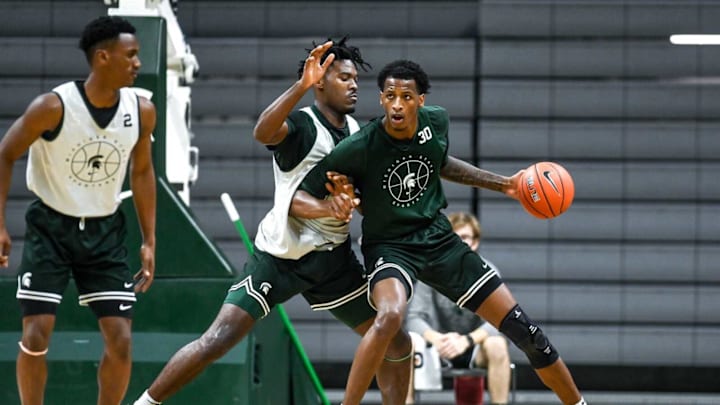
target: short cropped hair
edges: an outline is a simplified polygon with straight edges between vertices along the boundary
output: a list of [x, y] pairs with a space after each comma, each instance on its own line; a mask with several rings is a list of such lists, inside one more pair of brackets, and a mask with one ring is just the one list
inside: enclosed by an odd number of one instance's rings
[[88, 62], [91, 62], [93, 53], [101, 43], [110, 40], [116, 40], [123, 33], [135, 34], [136, 30], [134, 26], [125, 19], [117, 16], [101, 16], [88, 23], [85, 27], [78, 44], [79, 48], [84, 52]]
[[[352, 61], [356, 68], [360, 68], [366, 72], [373, 67], [370, 64], [363, 60], [361, 53], [358, 47], [347, 45], [348, 36], [345, 36], [337, 41], [328, 38], [328, 41], [332, 41], [333, 43], [329, 49], [323, 54], [320, 60], [321, 65], [326, 60], [329, 55], [334, 54], [335, 56], [335, 61], [346, 60]], [[304, 71], [305, 59], [301, 59], [299, 63], [297, 74], [299, 79], [301, 77]], [[312, 48], [305, 50], [308, 52], [319, 45], [313, 41], [312, 44]]]
[[447, 215], [452, 226], [453, 230], [455, 230], [468, 224], [472, 230], [473, 238], [480, 241], [482, 234], [482, 230], [480, 224], [478, 220], [473, 214], [466, 212], [454, 212]]
[[383, 91], [386, 79], [390, 77], [393, 78], [407, 80], [414, 80], [419, 94], [427, 94], [430, 88], [429, 77], [421, 67], [415, 62], [407, 60], [397, 60], [386, 65], [378, 74], [377, 83], [381, 91]]

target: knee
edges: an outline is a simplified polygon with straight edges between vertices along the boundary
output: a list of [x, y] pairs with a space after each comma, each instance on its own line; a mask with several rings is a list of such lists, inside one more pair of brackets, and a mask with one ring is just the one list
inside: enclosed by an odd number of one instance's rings
[[191, 350], [205, 362], [211, 362], [221, 357], [239, 342], [253, 327], [255, 320], [245, 311], [231, 304], [224, 304], [215, 320], [207, 330], [196, 340], [186, 346], [186, 350]]
[[106, 337], [105, 342], [106, 350], [112, 357], [116, 358], [129, 360], [131, 357], [131, 334], [130, 329], [126, 331], [119, 331], [111, 336]]
[[201, 337], [196, 340], [196, 348], [201, 356], [209, 360], [213, 361], [221, 357], [231, 349], [237, 340], [232, 332], [233, 328], [221, 328], [207, 330]]
[[486, 338], [483, 344], [484, 351], [489, 363], [505, 363], [509, 364], [509, 355], [508, 346], [506, 341], [503, 337], [497, 336], [491, 336]]
[[30, 351], [42, 351], [48, 349], [51, 331], [42, 324], [35, 322], [28, 322], [24, 325], [22, 337], [23, 346]]
[[[395, 336], [400, 331], [403, 320], [404, 312], [396, 308], [380, 310], [377, 314], [373, 326], [378, 334], [385, 336], [389, 339]], [[409, 343], [409, 336], [405, 335], [402, 339], [406, 339]]]
[[543, 332], [541, 328], [525, 315], [520, 307], [517, 304], [506, 316], [504, 320], [501, 322], [499, 330], [504, 334], [521, 350], [526, 354], [533, 368], [538, 369], [546, 367], [554, 363], [560, 356]]

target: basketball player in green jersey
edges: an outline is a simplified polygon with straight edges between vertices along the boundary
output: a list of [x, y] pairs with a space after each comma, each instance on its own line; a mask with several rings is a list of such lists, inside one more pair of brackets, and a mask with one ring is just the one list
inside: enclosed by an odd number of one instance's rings
[[[174, 355], [136, 405], [151, 405], [167, 399], [240, 341], [260, 319], [267, 315], [273, 306], [301, 292], [314, 310], [328, 310], [338, 319], [362, 336], [371, 327], [376, 313], [366, 301], [367, 287], [362, 268], [351, 248], [347, 213], [352, 207], [349, 197], [338, 190], [333, 198], [314, 205], [293, 204], [293, 195], [306, 174], [343, 139], [360, 128], [350, 115], [354, 110], [357, 99], [357, 67], [367, 68], [357, 47], [348, 46], [343, 39], [337, 42], [329, 41], [312, 49], [308, 57], [300, 63], [299, 80], [268, 106], [260, 116], [254, 131], [255, 138], [273, 152], [273, 165], [275, 181], [274, 207], [259, 224], [254, 253], [248, 260], [236, 284], [232, 286], [219, 313], [210, 328], [198, 339], [188, 344]], [[404, 404], [410, 373], [410, 354], [412, 350], [409, 335], [397, 329], [380, 355], [387, 357], [376, 368], [384, 405]], [[315, 100], [312, 106], [292, 111], [305, 93], [313, 87]], [[299, 219], [289, 216], [291, 212], [318, 219]]]
[[[91, 70], [86, 80], [65, 83], [36, 98], [10, 128], [0, 144], [0, 265], [7, 267], [11, 241], [5, 226], [5, 211], [13, 163], [28, 150], [27, 178], [28, 188], [38, 197], [27, 209], [25, 244], [18, 272], [17, 296], [21, 308], [23, 329], [16, 366], [19, 394], [22, 405], [42, 405], [48, 372], [46, 356], [56, 317], [56, 311], [71, 275], [78, 288], [80, 305], [89, 306], [97, 318], [105, 346], [98, 370], [98, 405], [117, 405], [124, 398], [131, 371], [131, 323], [135, 292], [146, 291], [152, 282], [154, 273], [156, 189], [151, 156], [151, 133], [156, 123], [156, 110], [152, 103], [126, 87], [132, 85], [140, 69], [139, 46], [133, 25], [120, 17], [99, 17], [85, 27], [79, 45], [85, 54]], [[119, 195], [130, 162], [129, 177], [143, 241], [140, 251], [142, 270], [133, 277], [127, 262], [125, 217], [118, 209], [121, 201]]]
[[373, 378], [392, 336], [400, 329], [415, 279], [420, 279], [452, 300], [459, 306], [471, 310], [500, 330], [524, 352], [543, 382], [552, 389], [564, 404], [585, 404], [566, 366], [541, 329], [524, 313], [498, 275], [454, 233], [449, 221], [440, 211], [447, 206], [440, 178], [461, 183], [500, 191], [514, 198], [521, 171], [508, 178], [481, 170], [448, 156], [448, 113], [440, 106], [425, 106], [425, 96], [430, 86], [428, 77], [418, 64], [410, 61], [402, 60], [389, 63], [379, 74], [380, 101], [385, 113], [383, 117], [372, 121], [357, 133], [342, 142], [306, 176], [302, 188], [318, 199], [327, 194], [324, 183], [329, 170], [341, 173], [351, 178], [362, 199], [362, 247], [369, 284], [369, 299], [378, 312], [375, 322], [361, 340], [349, 374], [343, 405], [358, 405]]

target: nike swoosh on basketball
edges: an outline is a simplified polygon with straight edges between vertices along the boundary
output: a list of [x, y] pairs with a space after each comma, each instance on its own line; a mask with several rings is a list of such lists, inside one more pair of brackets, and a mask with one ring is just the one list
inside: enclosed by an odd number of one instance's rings
[[130, 309], [131, 307], [132, 309], [132, 305], [128, 305], [120, 304], [119, 306], [119, 310], [121, 311], [125, 311]]
[[556, 192], [559, 193], [559, 190], [554, 181], [551, 177], [550, 175], [550, 171], [545, 171], [544, 170], [543, 175], [548, 181]]

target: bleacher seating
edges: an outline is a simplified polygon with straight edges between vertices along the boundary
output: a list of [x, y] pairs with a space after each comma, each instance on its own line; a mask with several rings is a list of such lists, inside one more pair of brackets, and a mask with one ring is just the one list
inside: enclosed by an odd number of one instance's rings
[[[515, 203], [494, 192], [481, 191], [477, 201], [469, 188], [448, 184], [449, 210], [477, 211], [485, 232], [482, 250], [501, 270], [515, 295], [532, 316], [541, 321], [569, 364], [646, 366], [650, 365], [720, 366], [720, 351], [708, 350], [720, 335], [719, 297], [720, 227], [720, 136], [720, 89], [712, 79], [720, 73], [720, 47], [677, 47], [666, 40], [670, 33], [714, 32], [720, 4], [707, 2], [506, 0], [431, 2], [181, 1], [178, 16], [202, 68], [193, 89], [193, 144], [200, 146], [200, 177], [191, 192], [193, 212], [239, 269], [247, 256], [219, 201], [220, 192], [230, 192], [251, 235], [271, 204], [273, 191], [270, 153], [251, 138], [256, 116], [296, 78], [296, 65], [312, 42], [347, 33], [376, 70], [361, 75], [357, 116], [363, 120], [379, 114], [374, 73], [391, 59], [410, 58], [421, 62], [431, 75], [432, 88], [426, 103], [444, 105], [451, 114], [451, 154], [507, 176], [538, 160], [556, 160], [566, 166], [575, 178], [576, 200], [570, 211], [549, 222], [531, 218]], [[0, 93], [13, 96], [0, 98], [0, 131], [4, 131], [34, 96], [65, 79], [83, 74], [85, 67], [74, 49], [78, 26], [104, 10], [100, 1], [4, 1], [0, 5]], [[312, 313], [300, 297], [285, 305], [313, 362], [349, 362], [357, 341], [352, 332], [325, 313]], [[24, 165], [16, 166], [7, 214], [17, 250], [22, 246], [22, 213], [30, 195], [23, 187]], [[522, 366], [528, 362], [514, 349], [512, 360]], [[353, 236], [360, 236], [359, 222], [352, 222]]]

